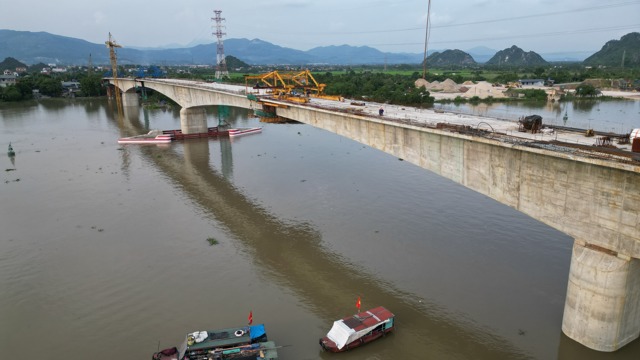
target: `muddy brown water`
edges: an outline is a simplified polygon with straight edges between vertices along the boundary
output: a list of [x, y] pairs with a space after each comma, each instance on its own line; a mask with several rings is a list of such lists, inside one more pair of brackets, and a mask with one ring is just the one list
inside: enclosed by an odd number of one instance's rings
[[[636, 341], [616, 353], [594, 352], [563, 336], [561, 326], [572, 239], [512, 209], [406, 162], [336, 135], [301, 124], [263, 124], [241, 109], [232, 109], [227, 121], [235, 126], [264, 126], [264, 132], [230, 140], [226, 138], [179, 141], [166, 146], [117, 145], [117, 137], [180, 127], [178, 111], [132, 109], [120, 120], [106, 99], [53, 101], [0, 105], [0, 146], [13, 145], [16, 157], [1, 156], [2, 171], [0, 190], [0, 359], [148, 359], [155, 350], [179, 344], [187, 332], [244, 325], [251, 310], [255, 323], [265, 323], [270, 339], [280, 345], [280, 359], [639, 359], [640, 343]], [[318, 341], [338, 318], [356, 312], [355, 299], [360, 297], [363, 309], [383, 304], [396, 314], [397, 332], [381, 340], [344, 354], [322, 353]], [[209, 126], [219, 122], [215, 109], [209, 109]], [[210, 246], [208, 237], [219, 243]]]

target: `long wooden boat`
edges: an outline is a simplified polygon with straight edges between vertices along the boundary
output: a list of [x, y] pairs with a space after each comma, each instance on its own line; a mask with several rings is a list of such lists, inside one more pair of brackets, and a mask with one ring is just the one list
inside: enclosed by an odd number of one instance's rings
[[238, 128], [230, 129], [228, 130], [229, 134], [230, 137], [234, 137], [244, 135], [258, 133], [262, 131], [262, 127], [254, 127], [252, 128]]
[[321, 338], [319, 343], [324, 350], [331, 352], [343, 352], [360, 346], [383, 337], [388, 333], [394, 330], [394, 319], [395, 315], [385, 308], [381, 306], [350, 316], [334, 322], [332, 327], [325, 337]]
[[173, 140], [172, 136], [168, 134], [164, 134], [158, 130], [152, 130], [146, 134], [120, 138], [118, 140], [118, 144], [164, 144], [169, 143]]
[[268, 340], [264, 324], [246, 326], [206, 331], [198, 331], [187, 334], [182, 344], [178, 347], [173, 347], [154, 353], [152, 357], [153, 360], [254, 360], [278, 360], [277, 348], [274, 342]]

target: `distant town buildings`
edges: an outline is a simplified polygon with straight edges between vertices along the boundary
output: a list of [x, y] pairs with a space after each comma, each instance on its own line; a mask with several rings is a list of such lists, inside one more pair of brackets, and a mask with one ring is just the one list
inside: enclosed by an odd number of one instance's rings
[[15, 74], [9, 70], [5, 70], [1, 76], [0, 74], [0, 87], [4, 87], [12, 85], [15, 85], [16, 83], [17, 74]]

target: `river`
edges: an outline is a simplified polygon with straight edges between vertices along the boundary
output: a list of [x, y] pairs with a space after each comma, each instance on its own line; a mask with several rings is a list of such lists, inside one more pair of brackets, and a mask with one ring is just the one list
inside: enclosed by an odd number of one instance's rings
[[537, 114], [543, 117], [543, 124], [547, 125], [562, 126], [583, 129], [591, 128], [597, 131], [619, 134], [629, 134], [633, 128], [640, 128], [640, 100], [608, 100], [604, 101], [594, 100], [581, 100], [572, 102], [546, 102], [542, 103], [534, 102], [498, 102], [490, 104], [481, 103], [477, 104], [464, 103], [460, 104], [436, 104], [435, 108], [452, 112], [492, 117], [516, 121], [523, 116]]
[[[0, 104], [0, 147], [14, 146], [15, 158], [3, 155], [0, 191], [0, 349], [3, 359], [148, 359], [155, 350], [179, 344], [187, 332], [244, 325], [251, 310], [254, 323], [265, 323], [270, 339], [281, 345], [280, 360], [330, 359], [588, 359], [637, 359], [640, 355], [640, 340], [612, 354], [592, 351], [562, 335], [561, 324], [573, 239], [512, 209], [425, 170], [366, 146], [304, 124], [263, 124], [242, 109], [232, 109], [226, 121], [235, 126], [263, 126], [263, 132], [234, 139], [216, 138], [179, 141], [163, 146], [117, 145], [117, 137], [142, 133], [150, 129], [179, 129], [179, 111], [130, 109], [119, 119], [107, 99], [79, 99]], [[396, 333], [361, 348], [339, 355], [322, 352], [317, 342], [337, 319], [356, 312], [356, 298], [362, 298], [362, 309], [383, 305], [396, 314]], [[216, 109], [208, 109], [209, 126], [217, 124]]]

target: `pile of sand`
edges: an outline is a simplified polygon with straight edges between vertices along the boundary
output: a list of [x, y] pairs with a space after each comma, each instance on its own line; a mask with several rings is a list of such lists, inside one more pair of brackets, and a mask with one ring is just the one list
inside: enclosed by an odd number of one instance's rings
[[428, 88], [430, 84], [427, 80], [420, 78], [421, 79], [417, 79], [414, 84], [415, 84], [415, 87], [418, 88], [423, 87], [423, 86], [428, 89]]
[[504, 88], [495, 87], [490, 83], [485, 81], [481, 81], [474, 85], [467, 86], [469, 89], [463, 95], [464, 97], [469, 98], [476, 96], [480, 98], [486, 98], [490, 96], [497, 98], [502, 98], [507, 96], [503, 92]]
[[459, 92], [459, 86], [452, 80], [448, 78], [440, 84], [442, 91], [448, 93]]

